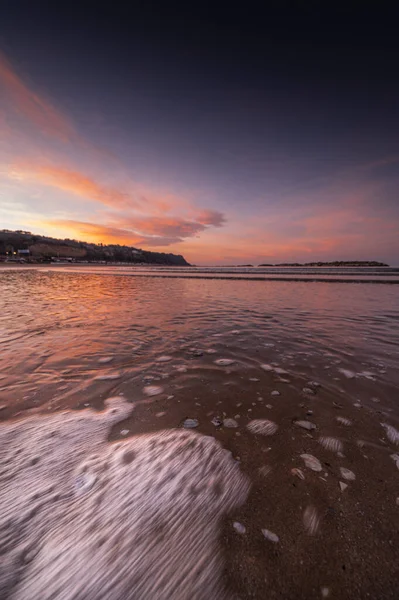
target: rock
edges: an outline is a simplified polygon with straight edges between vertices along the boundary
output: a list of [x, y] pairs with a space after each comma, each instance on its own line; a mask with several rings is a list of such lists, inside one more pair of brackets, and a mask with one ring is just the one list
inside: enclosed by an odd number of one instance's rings
[[129, 432], [129, 430], [128, 429], [124, 429], [120, 431], [120, 434], [123, 436], [127, 436]]
[[198, 427], [199, 423], [197, 419], [193, 419], [187, 418], [183, 423], [183, 427], [187, 429], [190, 429]]
[[246, 533], [246, 529], [245, 526], [238, 522], [234, 522], [233, 525], [234, 530], [241, 535], [243, 535]]
[[265, 538], [272, 542], [277, 543], [279, 542], [279, 537], [274, 533], [267, 529], [261, 529], [262, 533]]
[[269, 372], [273, 371], [273, 369], [272, 365], [268, 364], [261, 364], [260, 367], [265, 371]]
[[215, 364], [219, 366], [229, 366], [235, 363], [236, 362], [232, 359], [229, 359], [221, 358], [216, 360], [215, 359]]
[[102, 357], [98, 359], [98, 362], [102, 364], [106, 364], [112, 361], [113, 359], [113, 357]]
[[122, 376], [119, 374], [107, 374], [109, 375], [104, 375], [96, 376], [95, 379], [96, 380], [106, 381], [111, 380], [115, 380], [120, 378]]
[[227, 418], [223, 420], [223, 426], [227, 428], [237, 428], [238, 426], [238, 422], [231, 418]]
[[356, 376], [356, 374], [352, 371], [346, 369], [340, 368], [339, 367], [338, 371], [343, 374], [346, 378], [351, 379], [355, 378]]
[[279, 396], [281, 395], [279, 391], [278, 390], [274, 390], [271, 392], [271, 396]]
[[295, 421], [294, 424], [295, 425], [302, 428], [307, 430], [311, 430], [316, 429], [316, 425], [312, 423], [309, 421], [303, 420], [299, 420], [301, 421]]
[[203, 356], [203, 352], [200, 350], [193, 350], [191, 353], [192, 356], [195, 357], [199, 357]]
[[302, 392], [306, 394], [313, 395], [315, 394], [315, 391], [311, 388], [307, 387], [304, 387], [302, 390]]
[[339, 484], [341, 491], [341, 492], [345, 491], [345, 489], [349, 486], [343, 482], [340, 481]]
[[146, 386], [145, 388], [144, 386], [143, 392], [145, 395], [150, 397], [153, 396], [157, 395], [162, 394], [164, 390], [163, 389], [161, 386]]
[[165, 355], [156, 358], [156, 362], [168, 362], [172, 360], [173, 358], [173, 357]]
[[215, 427], [219, 427], [223, 424], [222, 420], [218, 417], [214, 417], [211, 422]]

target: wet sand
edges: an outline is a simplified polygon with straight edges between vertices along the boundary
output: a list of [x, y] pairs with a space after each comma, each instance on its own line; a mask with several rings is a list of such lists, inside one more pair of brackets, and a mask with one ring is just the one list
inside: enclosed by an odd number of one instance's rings
[[[125, 282], [111, 290], [101, 278], [85, 280], [85, 296], [66, 275], [55, 282], [47, 277], [35, 282], [37, 291], [54, 286], [46, 299], [49, 313], [35, 320], [34, 331], [7, 321], [2, 340], [1, 416], [5, 425], [23, 423], [31, 414], [57, 416], [63, 408], [85, 419], [94, 411], [103, 411], [107, 398], [124, 398], [129, 408], [105, 430], [106, 448], [134, 443], [142, 436], [173, 430], [184, 431], [184, 423], [196, 426], [189, 436], [210, 436], [228, 451], [251, 487], [244, 501], [237, 487], [237, 503], [211, 528], [220, 540], [222, 589], [202, 587], [204, 597], [257, 598], [397, 598], [399, 589], [399, 522], [398, 343], [398, 315], [393, 292], [382, 298], [370, 285], [361, 295], [351, 287], [352, 296], [345, 305], [346, 291], [332, 301], [330, 290], [319, 299], [290, 283], [279, 283], [280, 291], [252, 287], [243, 294], [224, 281], [225, 289], [184, 287], [185, 307], [170, 315], [170, 302], [182, 297], [182, 288], [164, 290], [169, 317], [162, 319], [152, 304], [115, 307], [116, 298], [136, 298], [137, 304], [155, 283], [146, 282], [144, 291]], [[271, 421], [263, 430], [271, 435], [255, 433], [251, 421]], [[21, 281], [2, 281], [13, 298]], [[70, 303], [73, 292], [82, 299], [78, 315]], [[260, 307], [274, 315], [272, 322], [262, 319]], [[11, 296], [2, 313], [4, 325], [11, 304]], [[215, 462], [215, 472], [228, 473], [222, 463]], [[223, 310], [219, 303], [224, 297], [229, 304]], [[211, 311], [218, 314], [211, 323], [208, 318]], [[94, 293], [100, 284], [101, 292], [98, 301]], [[187, 598], [203, 597], [187, 591]], [[199, 536], [195, 526], [189, 536]], [[176, 569], [168, 567], [172, 580]], [[232, 475], [232, 498], [236, 484]], [[29, 455], [29, 437], [24, 451]], [[187, 587], [193, 586], [186, 573]], [[210, 508], [215, 499], [206, 499]], [[17, 357], [25, 349], [24, 359]]]

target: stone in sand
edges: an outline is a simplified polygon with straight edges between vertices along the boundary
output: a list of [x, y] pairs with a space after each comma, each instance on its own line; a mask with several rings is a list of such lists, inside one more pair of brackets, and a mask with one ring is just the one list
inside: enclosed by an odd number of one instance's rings
[[264, 537], [268, 540], [272, 542], [277, 543], [279, 542], [279, 537], [274, 533], [267, 529], [263, 529], [261, 530]]
[[163, 393], [164, 389], [160, 386], [145, 386], [143, 390], [144, 394], [150, 397], [153, 396], [155, 396]]
[[303, 420], [299, 420], [301, 421], [295, 421], [294, 424], [295, 425], [299, 427], [310, 431], [316, 429], [316, 425], [313, 423], [309, 421]]
[[219, 366], [229, 366], [235, 363], [236, 362], [232, 359], [230, 359], [220, 358], [215, 361], [215, 364]]
[[173, 358], [173, 357], [165, 355], [156, 358], [156, 362], [168, 362], [172, 360]]
[[[214, 439], [181, 429], [141, 435], [113, 443], [107, 441], [112, 426], [129, 415], [132, 406], [121, 400], [100, 413], [90, 409], [30, 417], [0, 426], [0, 529], [3, 541], [7, 539], [7, 548], [0, 565], [0, 597], [21, 600], [61, 598], [67, 600], [81, 598], [101, 600], [125, 600], [129, 598], [167, 600], [188, 597], [203, 600], [214, 598], [226, 600], [229, 596], [223, 581], [224, 562], [219, 543], [220, 524], [225, 514], [237, 509], [247, 498], [249, 482], [240, 472], [238, 464]], [[201, 564], [201, 577], [197, 576]]]
[[246, 533], [246, 529], [245, 526], [238, 522], [234, 522], [233, 525], [234, 530], [241, 535], [243, 535]]
[[281, 395], [279, 391], [278, 390], [274, 390], [271, 392], [271, 396], [277, 396]]
[[187, 429], [190, 429], [198, 427], [199, 423], [197, 419], [193, 419], [187, 418], [183, 423], [183, 427]]

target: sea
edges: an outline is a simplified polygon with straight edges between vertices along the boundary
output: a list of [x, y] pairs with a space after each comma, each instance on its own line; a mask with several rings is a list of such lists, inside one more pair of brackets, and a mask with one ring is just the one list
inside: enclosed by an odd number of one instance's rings
[[0, 572], [0, 598], [18, 598], [189, 600], [196, 599], [398, 599], [399, 586], [399, 268], [181, 268], [90, 265], [6, 265], [0, 265], [0, 551], [8, 557]]

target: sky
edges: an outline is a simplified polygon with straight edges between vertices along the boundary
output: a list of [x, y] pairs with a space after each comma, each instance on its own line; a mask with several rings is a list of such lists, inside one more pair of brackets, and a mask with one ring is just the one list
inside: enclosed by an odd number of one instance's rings
[[57, 237], [105, 243], [120, 243], [151, 250], [181, 254], [192, 264], [224, 265], [341, 260], [379, 260], [399, 266], [399, 43], [396, 29], [397, 17], [383, 3], [336, 3], [272, 1], [261, 12], [249, 3], [217, 5], [165, 3], [163, 10], [145, 2], [126, 3], [58, 2], [3, 0], [0, 9], [0, 228], [21, 229]]

